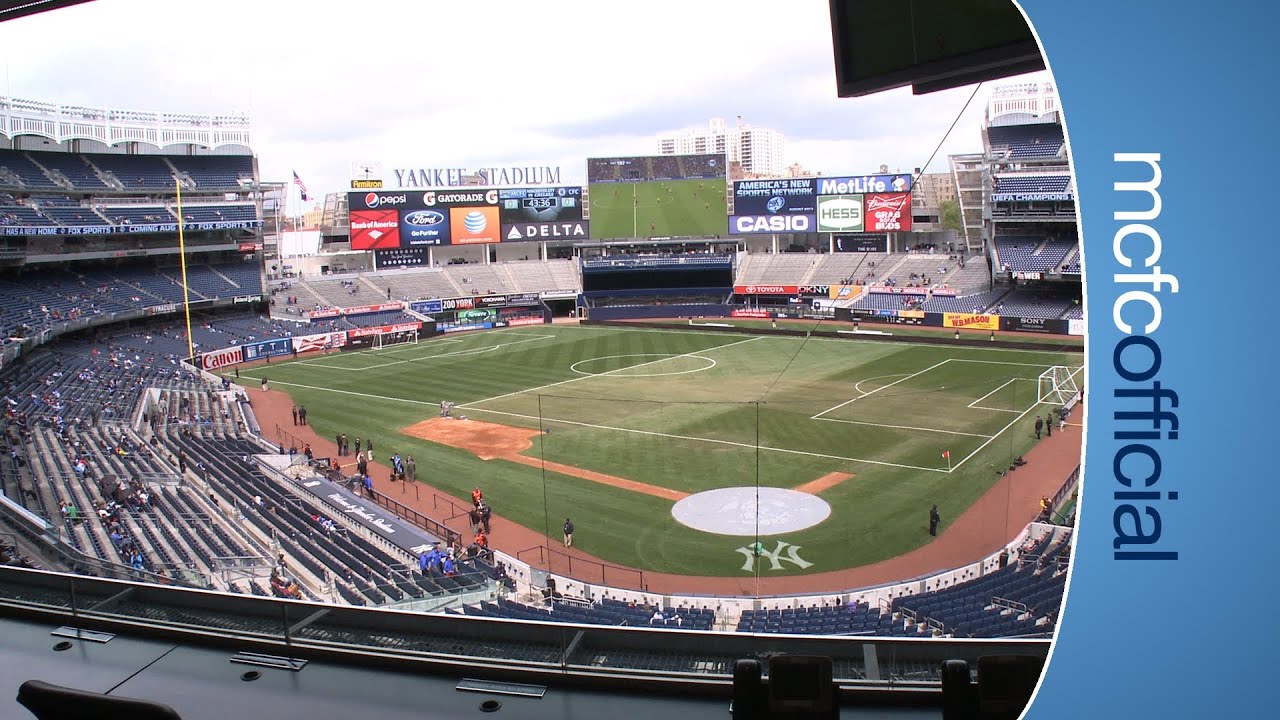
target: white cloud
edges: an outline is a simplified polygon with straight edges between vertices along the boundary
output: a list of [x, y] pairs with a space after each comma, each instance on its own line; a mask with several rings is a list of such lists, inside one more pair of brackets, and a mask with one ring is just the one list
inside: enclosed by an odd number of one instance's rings
[[[967, 88], [917, 98], [901, 90], [858, 99], [836, 99], [828, 6], [824, 0], [781, 3], [762, 0], [653, 0], [644, 4], [570, 0], [484, 0], [462, 3], [367, 0], [363, 3], [227, 0], [217, 3], [176, 3], [165, 0], [97, 0], [92, 3], [0, 24], [0, 56], [6, 64], [6, 95], [65, 103], [186, 112], [248, 111], [253, 117], [260, 166], [264, 179], [283, 179], [295, 168], [315, 194], [344, 188], [351, 160], [381, 161], [385, 167], [476, 167], [509, 164], [560, 164], [567, 180], [582, 180], [586, 156], [655, 153], [657, 131], [702, 125], [708, 117], [743, 116], [754, 125], [776, 128], [789, 137], [789, 158], [829, 175], [866, 172], [883, 163], [906, 170], [924, 163], [971, 91]], [[981, 92], [930, 169], [945, 168], [945, 153], [980, 149], [978, 130], [987, 93]]]

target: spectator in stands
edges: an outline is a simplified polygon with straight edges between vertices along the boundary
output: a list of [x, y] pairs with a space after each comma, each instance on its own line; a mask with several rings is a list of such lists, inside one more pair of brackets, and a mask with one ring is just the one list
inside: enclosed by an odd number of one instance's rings
[[654, 613], [650, 620], [650, 625], [666, 625], [666, 620], [660, 608], [655, 607]]

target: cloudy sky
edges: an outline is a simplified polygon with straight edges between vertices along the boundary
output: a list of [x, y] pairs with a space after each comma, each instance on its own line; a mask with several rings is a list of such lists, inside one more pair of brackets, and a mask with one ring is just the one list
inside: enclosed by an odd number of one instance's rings
[[[780, 130], [787, 138], [786, 159], [827, 175], [874, 173], [882, 163], [905, 173], [924, 164], [973, 91], [972, 86], [915, 98], [908, 88], [859, 99], [836, 98], [828, 0], [654, 0], [622, 3], [603, 0], [348, 1], [248, 0], [177, 2], [169, 0], [96, 0], [85, 5], [0, 24], [0, 57], [5, 65], [5, 95], [64, 103], [179, 112], [246, 112], [251, 115], [263, 179], [281, 180], [295, 168], [314, 194], [346, 188], [351, 161], [381, 162], [388, 177], [391, 168], [482, 167], [531, 164], [561, 166], [565, 182], [583, 182], [586, 157], [657, 153], [657, 134], [702, 125], [712, 116]], [[946, 170], [946, 154], [981, 150], [979, 128], [990, 87], [983, 85], [928, 170]]]

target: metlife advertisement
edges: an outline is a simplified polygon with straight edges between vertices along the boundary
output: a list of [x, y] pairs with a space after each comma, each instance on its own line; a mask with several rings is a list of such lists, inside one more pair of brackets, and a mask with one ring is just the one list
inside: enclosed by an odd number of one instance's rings
[[[1082, 229], [1087, 329], [1086, 443], [1082, 495], [1068, 589], [1048, 667], [1025, 717], [1034, 720], [1093, 718], [1275, 718], [1274, 681], [1280, 638], [1275, 619], [1277, 520], [1280, 484], [1274, 440], [1280, 401], [1273, 376], [1277, 363], [1270, 323], [1278, 305], [1271, 276], [1280, 266], [1271, 165], [1280, 152], [1272, 98], [1280, 72], [1274, 32], [1280, 15], [1273, 3], [1232, 1], [1207, 5], [1175, 2], [1024, 0], [1021, 5], [1038, 36], [1060, 94], [1076, 185]], [[1230, 206], [1257, 208], [1246, 224], [1221, 221], [1216, 198], [1229, 198]], [[1206, 187], [1207, 178], [1236, 177], [1220, 187]]]

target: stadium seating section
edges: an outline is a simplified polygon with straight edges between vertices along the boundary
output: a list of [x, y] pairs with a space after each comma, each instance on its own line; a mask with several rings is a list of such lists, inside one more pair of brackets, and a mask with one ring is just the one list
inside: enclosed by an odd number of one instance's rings
[[988, 132], [990, 146], [993, 153], [1008, 151], [1010, 159], [1035, 159], [1054, 158], [1060, 153], [1064, 144], [1063, 132], [1061, 126], [1056, 124], [1031, 124], [999, 127], [989, 127]]
[[0, 151], [0, 186], [28, 190], [71, 190], [95, 192], [173, 191], [176, 179], [184, 180], [187, 190], [241, 190], [253, 177], [253, 158], [246, 156], [176, 156], [34, 152], [6, 149]]

